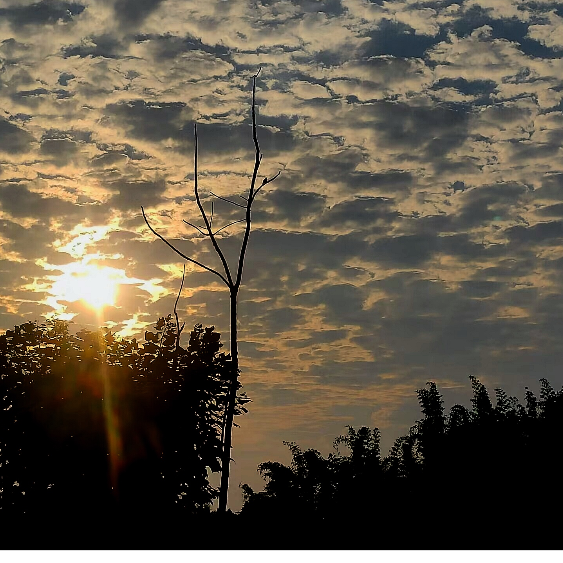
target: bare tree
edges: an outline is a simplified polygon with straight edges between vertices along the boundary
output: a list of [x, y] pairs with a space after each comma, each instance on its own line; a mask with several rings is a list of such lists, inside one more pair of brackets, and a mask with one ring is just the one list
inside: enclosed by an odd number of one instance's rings
[[[262, 158], [257, 136], [256, 113], [256, 80], [260, 71], [253, 76], [251, 113], [252, 119], [252, 134], [255, 151], [255, 158], [251, 181], [247, 197], [243, 198], [247, 204], [235, 202], [211, 193], [215, 197], [231, 204], [245, 209], [245, 216], [242, 220], [232, 222], [214, 231], [212, 227], [213, 217], [213, 203], [211, 210], [211, 217], [207, 216], [200, 199], [198, 184], [198, 145], [197, 124], [194, 124], [194, 188], [195, 198], [205, 227], [200, 227], [186, 221], [183, 222], [196, 229], [201, 235], [209, 238], [223, 266], [224, 274], [203, 264], [196, 260], [187, 256], [153, 229], [147, 218], [143, 207], [141, 207], [144, 219], [150, 230], [180, 256], [186, 260], [218, 276], [229, 289], [230, 301], [230, 347], [232, 370], [232, 374], [224, 420], [223, 443], [221, 466], [221, 477], [219, 497], [219, 512], [226, 512], [227, 506], [232, 440], [232, 431], [238, 385], [239, 368], [238, 353], [237, 320], [237, 299], [241, 283], [245, 257], [251, 229], [251, 209], [257, 195], [263, 187], [272, 182], [279, 176], [280, 171], [270, 178], [264, 177], [261, 184], [257, 187], [257, 179]], [[226, 259], [219, 245], [216, 235], [227, 227], [240, 222], [246, 223], [236, 271], [236, 275], [232, 275]]]

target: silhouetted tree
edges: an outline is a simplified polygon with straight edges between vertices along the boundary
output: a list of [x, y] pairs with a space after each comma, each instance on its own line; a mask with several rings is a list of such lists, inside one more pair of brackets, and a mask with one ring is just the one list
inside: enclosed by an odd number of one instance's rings
[[[199, 234], [210, 239], [212, 245], [222, 264], [225, 275], [186, 255], [157, 232], [150, 224], [142, 207], [143, 218], [150, 230], [180, 256], [190, 262], [219, 277], [229, 290], [230, 300], [230, 336], [231, 378], [223, 429], [223, 448], [221, 460], [221, 480], [219, 498], [219, 512], [225, 513], [227, 509], [228, 491], [232, 441], [232, 429], [236, 407], [239, 371], [237, 320], [237, 299], [242, 280], [243, 267], [251, 228], [251, 210], [256, 197], [262, 188], [276, 179], [280, 172], [269, 178], [265, 176], [260, 185], [256, 184], [263, 155], [260, 150], [257, 134], [256, 113], [256, 80], [260, 70], [253, 77], [251, 114], [252, 122], [252, 135], [255, 151], [255, 160], [250, 185], [247, 196], [242, 198], [246, 201], [244, 205], [210, 193], [215, 197], [246, 210], [244, 219], [232, 222], [217, 229], [213, 230], [213, 202], [211, 206], [211, 215], [208, 216], [201, 202], [198, 183], [198, 145], [197, 124], [194, 124], [194, 191], [197, 205], [204, 223], [203, 228], [186, 221], [183, 222], [196, 229]], [[245, 223], [244, 233], [236, 270], [236, 275], [232, 273], [217, 239], [217, 234], [232, 225], [241, 222]]]
[[[347, 537], [355, 546], [368, 547], [497, 547], [513, 548], [552, 545], [558, 534], [553, 514], [563, 499], [558, 485], [561, 466], [559, 448], [563, 434], [563, 389], [556, 393], [546, 380], [541, 380], [540, 401], [526, 388], [526, 408], [502, 389], [495, 389], [495, 405], [491, 401], [485, 385], [471, 376], [473, 411], [455, 404], [446, 417], [441, 396], [434, 382], [417, 391], [423, 416], [406, 435], [397, 438], [388, 455], [381, 460], [379, 450], [379, 432], [365, 427], [356, 430], [350, 427], [347, 435], [335, 439], [336, 452], [325, 458], [313, 450], [304, 451], [291, 443], [293, 461], [289, 467], [276, 462], [263, 463], [258, 468], [267, 482], [263, 492], [255, 492], [247, 485], [243, 486], [245, 501], [241, 514], [244, 523], [247, 518], [258, 526], [261, 517], [276, 521], [280, 528], [287, 522], [303, 516], [310, 531], [316, 523], [326, 530], [328, 524], [353, 531]], [[338, 448], [342, 443], [349, 447], [350, 455], [342, 455]]]
[[[83, 514], [119, 510], [154, 517], [160, 510], [182, 508], [190, 514], [207, 512], [218, 491], [209, 484], [208, 471], [220, 471], [223, 423], [231, 382], [228, 356], [220, 352], [220, 335], [211, 327], [195, 326], [186, 349], [176, 346], [176, 327], [170, 316], [159, 319], [152, 331], [146, 331], [144, 343], [115, 337], [111, 332], [81, 330], [73, 336], [66, 322], [50, 321], [42, 325], [30, 322], [16, 327], [0, 337], [0, 387], [1, 409], [0, 462], [2, 514]], [[246, 395], [239, 394], [235, 407], [235, 415], [245, 412]]]
[[443, 437], [446, 430], [446, 423], [443, 406], [443, 401], [438, 391], [435, 383], [429, 381], [427, 389], [419, 389], [417, 393], [421, 409], [424, 415], [423, 419], [419, 424], [417, 431], [417, 436], [420, 443], [420, 452], [424, 460], [425, 469], [439, 464], [440, 448], [443, 443]]
[[[244, 517], [258, 520], [265, 517], [278, 520], [290, 519], [304, 521], [312, 518], [335, 522], [343, 513], [362, 511], [375, 500], [374, 483], [380, 472], [379, 430], [362, 427], [358, 431], [348, 426], [348, 433], [334, 440], [334, 451], [326, 459], [315, 449], [302, 450], [294, 443], [285, 442], [292, 454], [292, 460], [289, 468], [278, 462], [267, 462], [260, 464], [258, 470], [266, 482], [264, 491], [256, 493], [247, 485], [241, 485], [245, 502], [242, 512]], [[349, 449], [348, 455], [343, 455], [340, 449], [342, 445]]]

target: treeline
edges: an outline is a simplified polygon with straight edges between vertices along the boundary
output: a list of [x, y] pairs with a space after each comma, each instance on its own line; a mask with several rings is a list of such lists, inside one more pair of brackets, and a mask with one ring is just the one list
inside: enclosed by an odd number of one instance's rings
[[[159, 319], [142, 344], [135, 339], [117, 338], [109, 331], [80, 331], [73, 335], [65, 321], [53, 321], [42, 324], [30, 322], [16, 327], [0, 337], [0, 429], [1, 514], [5, 518], [19, 517], [69, 520], [73, 518], [95, 521], [134, 514], [137, 519], [157, 519], [164, 514], [195, 515], [208, 512], [218, 491], [210, 485], [209, 474], [220, 470], [223, 422], [230, 374], [230, 357], [221, 352], [220, 335], [212, 328], [195, 325], [186, 348], [178, 345], [179, 328], [169, 317]], [[239, 392], [236, 414], [243, 412], [247, 397]]]
[[[256, 493], [247, 485], [243, 486], [245, 502], [240, 516], [255, 526], [289, 526], [301, 540], [321, 548], [321, 543], [307, 537], [305, 530], [335, 531], [331, 537], [335, 548], [403, 549], [408, 548], [532, 548], [560, 547], [559, 515], [562, 505], [563, 390], [556, 392], [546, 379], [542, 379], [539, 399], [526, 387], [524, 405], [501, 389], [495, 389], [494, 405], [485, 386], [471, 375], [473, 397], [471, 410], [456, 403], [446, 415], [441, 396], [434, 382], [417, 391], [423, 416], [405, 435], [398, 438], [387, 456], [380, 455], [380, 430], [363, 427], [357, 430], [349, 426], [347, 434], [336, 439], [333, 452], [325, 458], [316, 449], [303, 450], [293, 443], [287, 443], [293, 455], [289, 466], [274, 462], [261, 463], [259, 470], [266, 482], [264, 490]], [[348, 530], [343, 543], [342, 527]]]
[[[220, 517], [210, 509], [218, 491], [210, 484], [210, 474], [220, 471], [224, 417], [230, 371], [230, 357], [222, 352], [219, 333], [196, 324], [185, 347], [179, 346], [180, 327], [169, 317], [160, 319], [140, 343], [134, 339], [120, 339], [108, 331], [81, 331], [72, 335], [67, 322], [25, 323], [0, 336], [0, 523], [4, 538], [2, 548], [18, 547], [16, 530], [24, 526], [33, 529], [29, 547], [131, 548], [242, 548], [395, 549], [412, 548], [559, 547], [558, 515], [562, 501], [563, 390], [556, 392], [544, 378], [538, 398], [526, 387], [524, 404], [497, 388], [493, 400], [484, 385], [470, 376], [473, 395], [470, 408], [455, 404], [447, 414], [438, 388], [433, 382], [417, 392], [422, 415], [406, 435], [398, 438], [387, 456], [381, 454], [379, 429], [352, 428], [335, 440], [333, 452], [327, 456], [288, 442], [293, 461], [288, 466], [269, 460], [258, 467], [266, 483], [262, 492], [243, 484], [244, 505], [240, 513]], [[239, 390], [236, 414], [242, 414], [249, 399]]]

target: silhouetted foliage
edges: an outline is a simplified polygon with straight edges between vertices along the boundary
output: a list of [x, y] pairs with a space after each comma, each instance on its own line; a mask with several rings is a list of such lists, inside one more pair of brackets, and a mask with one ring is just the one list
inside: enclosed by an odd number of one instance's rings
[[[65, 321], [50, 321], [41, 325], [29, 321], [0, 336], [0, 381], [1, 415], [0, 460], [2, 516], [33, 515], [95, 518], [98, 514], [128, 513], [140, 518], [176, 512], [189, 515], [207, 513], [218, 491], [209, 483], [209, 472], [220, 471], [223, 423], [230, 382], [230, 356], [220, 352], [220, 335], [211, 327], [194, 326], [187, 348], [176, 348], [176, 327], [170, 316], [158, 320], [152, 331], [145, 332], [145, 343], [115, 337], [110, 331], [81, 331], [73, 335]], [[242, 392], [236, 406], [236, 415], [245, 412], [246, 397]]]
[[[409, 433], [396, 440], [388, 455], [380, 459], [378, 430], [348, 428], [348, 434], [334, 440], [335, 451], [325, 458], [315, 450], [302, 451], [296, 444], [288, 444], [294, 460], [288, 467], [276, 462], [265, 462], [258, 468], [266, 483], [263, 492], [255, 492], [247, 485], [242, 486], [245, 503], [241, 512], [242, 519], [258, 525], [265, 518], [282, 526], [289, 516], [301, 523], [340, 526], [354, 522], [357, 538], [362, 547], [369, 547], [369, 530], [377, 530], [385, 539], [385, 547], [443, 547], [455, 541], [454, 547], [487, 547], [491, 545], [508, 547], [543, 546], [533, 541], [549, 541], [549, 532], [555, 529], [551, 511], [561, 503], [559, 449], [563, 433], [563, 390], [557, 392], [542, 378], [540, 400], [526, 387], [526, 407], [500, 389], [496, 389], [494, 406], [484, 385], [471, 375], [473, 411], [455, 404], [446, 417], [441, 396], [434, 382], [417, 391], [423, 418], [411, 427]], [[472, 535], [468, 530], [476, 524], [498, 531], [500, 526], [506, 526], [509, 536], [484, 536]], [[344, 456], [337, 447], [344, 444], [350, 450]], [[371, 547], [382, 547], [381, 542], [374, 541]], [[362, 514], [366, 515], [362, 521], [355, 520]]]

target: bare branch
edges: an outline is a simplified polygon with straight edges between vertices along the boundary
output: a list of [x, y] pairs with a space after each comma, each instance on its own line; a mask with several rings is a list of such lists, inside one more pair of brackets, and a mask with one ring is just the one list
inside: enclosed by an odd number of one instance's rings
[[183, 220], [183, 222], [192, 227], [196, 229], [201, 235], [206, 236], [207, 236], [207, 233], [203, 232], [200, 227], [197, 226], [185, 220]]
[[210, 225], [212, 226], [213, 221], [214, 209], [214, 203], [212, 200], [211, 205], [211, 210]]
[[241, 220], [234, 221], [222, 227], [213, 233], [215, 235], [221, 231], [232, 225], [243, 222], [246, 220], [244, 219], [239, 219]]
[[257, 175], [262, 157], [257, 137], [256, 114], [256, 79], [262, 69], [260, 67], [258, 71], [253, 77], [251, 117], [252, 115], [252, 132], [255, 149], [255, 161], [246, 209], [246, 226], [240, 253], [235, 287], [238, 291], [241, 282], [244, 260], [249, 238], [251, 226], [251, 211]]
[[229, 268], [225, 258], [218, 244], [212, 231], [211, 226], [200, 200], [198, 189], [198, 147], [197, 124], [194, 122], [194, 141], [195, 139], [194, 148], [194, 190], [197, 204], [203, 219], [214, 248], [220, 259], [223, 265], [227, 279], [226, 283], [231, 289], [233, 283]]
[[246, 206], [230, 200], [220, 196], [212, 192], [210, 192], [210, 194], [217, 198], [236, 206], [244, 208], [246, 208]]
[[230, 285], [230, 283], [222, 274], [192, 258], [189, 257], [184, 254], [161, 235], [155, 231], [148, 221], [143, 207], [141, 206], [142, 213], [144, 218], [145, 222], [153, 234], [159, 238], [169, 246], [169, 247], [186, 260], [199, 266], [207, 271], [213, 273], [222, 279], [225, 284], [229, 287], [231, 287], [232, 281]]
[[254, 199], [260, 190], [266, 185], [274, 181], [281, 173], [281, 171], [277, 171], [279, 172], [273, 176], [274, 177], [268, 179], [267, 177], [264, 178], [262, 183], [256, 190], [253, 195], [253, 199]]
[[[234, 224], [240, 223], [245, 221], [245, 219], [241, 219], [239, 220], [233, 221], [222, 227], [216, 231], [213, 232], [213, 235], [215, 235], [223, 230], [228, 227]], [[209, 233], [203, 232], [200, 227], [197, 226], [185, 220], [183, 220], [183, 222], [190, 226], [194, 228], [203, 236], [210, 236]]]

